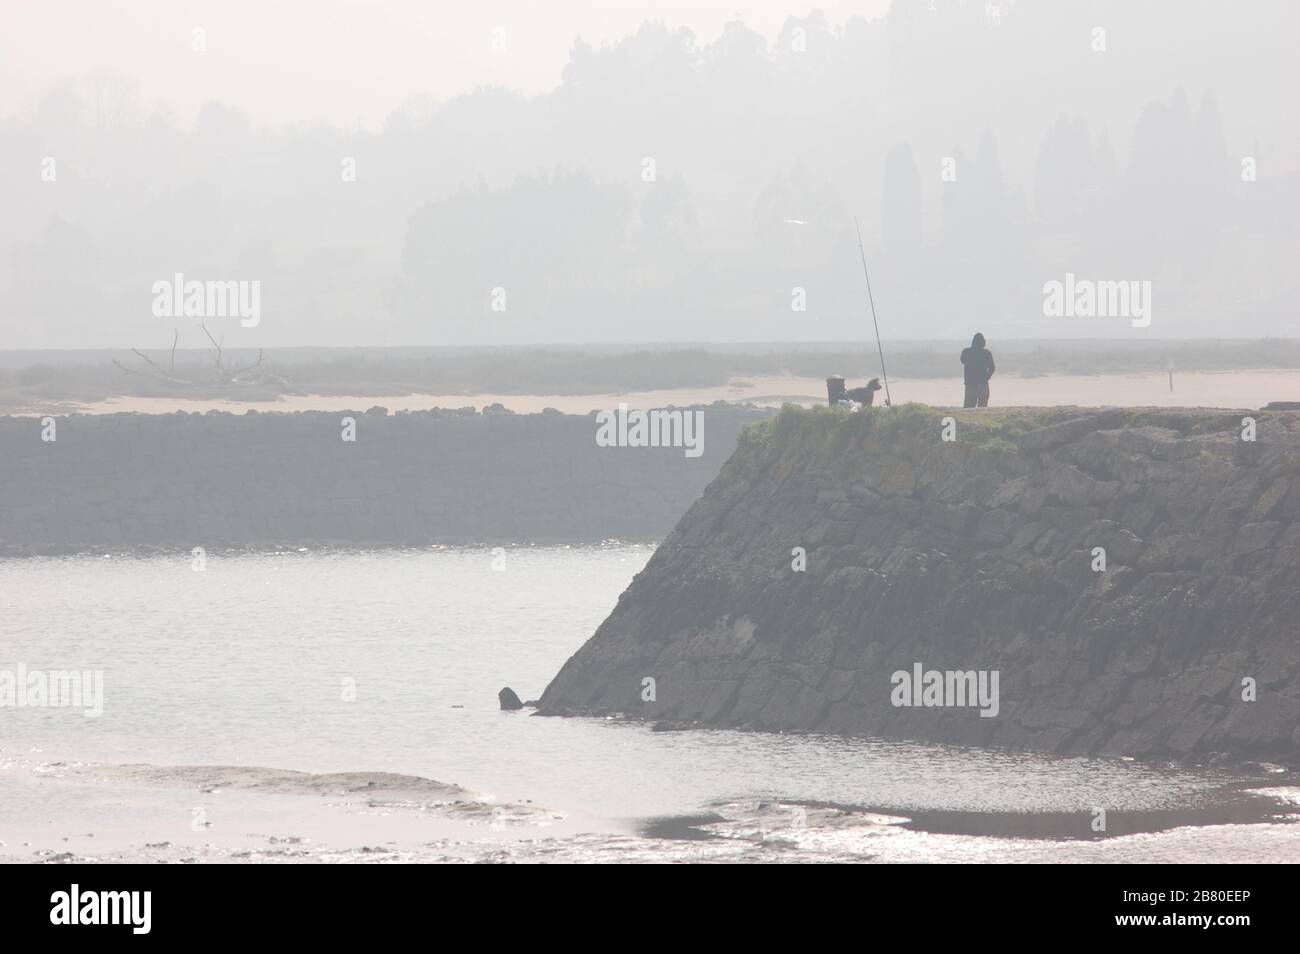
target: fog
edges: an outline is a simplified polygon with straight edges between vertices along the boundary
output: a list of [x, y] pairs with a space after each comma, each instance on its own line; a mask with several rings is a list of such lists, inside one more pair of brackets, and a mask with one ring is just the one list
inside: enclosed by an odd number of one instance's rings
[[[1251, 337], [1295, 335], [1300, 159], [1293, 59], [1300, 17], [1290, 2], [896, 2], [833, 5], [730, 4], [484, 4], [453, 13], [422, 3], [8, 4], [0, 15], [0, 348], [153, 348], [205, 346], [202, 322], [229, 347], [697, 342], [866, 341], [872, 334], [854, 219], [858, 220], [884, 338], [965, 339], [976, 326], [992, 339]], [[1069, 307], [1055, 307], [1047, 286], [1066, 290]]]

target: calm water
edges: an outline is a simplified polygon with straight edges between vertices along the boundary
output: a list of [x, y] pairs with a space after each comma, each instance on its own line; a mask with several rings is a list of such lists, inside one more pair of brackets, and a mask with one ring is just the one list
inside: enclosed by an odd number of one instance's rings
[[[0, 745], [12, 753], [34, 745], [65, 758], [107, 763], [230, 764], [322, 771], [385, 771], [452, 782], [489, 794], [604, 818], [634, 821], [705, 813], [737, 800], [768, 798], [921, 812], [938, 831], [972, 831], [962, 813], [1035, 814], [1050, 835], [1053, 813], [1085, 813], [1098, 804], [1120, 812], [1218, 811], [1226, 821], [1240, 785], [1228, 777], [1105, 760], [1055, 759], [933, 746], [723, 731], [653, 732], [641, 725], [500, 713], [495, 693], [509, 684], [525, 699], [535, 698], [569, 655], [592, 633], [651, 554], [649, 547], [507, 549], [502, 570], [489, 549], [208, 553], [204, 571], [193, 570], [189, 553], [0, 560], [0, 668], [104, 670], [105, 712], [96, 720], [66, 709], [0, 709]], [[1296, 827], [1253, 825], [1251, 853], [1270, 850], [1257, 831]], [[355, 702], [344, 699], [346, 680], [355, 681]], [[1026, 834], [1012, 825], [1002, 835]]]

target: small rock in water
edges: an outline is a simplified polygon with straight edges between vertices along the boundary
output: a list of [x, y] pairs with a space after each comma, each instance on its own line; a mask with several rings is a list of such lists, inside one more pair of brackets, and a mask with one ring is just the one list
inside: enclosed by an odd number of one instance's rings
[[523, 708], [523, 704], [516, 693], [509, 687], [505, 687], [498, 692], [498, 697], [501, 709], [505, 711], [509, 711], [518, 710]]

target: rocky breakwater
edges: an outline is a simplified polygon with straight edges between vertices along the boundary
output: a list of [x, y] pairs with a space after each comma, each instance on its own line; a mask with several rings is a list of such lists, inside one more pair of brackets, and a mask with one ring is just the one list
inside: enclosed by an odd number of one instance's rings
[[771, 416], [769, 410], [719, 404], [688, 409], [696, 423], [691, 446], [644, 446], [611, 426], [603, 430], [597, 415], [527, 414], [466, 409], [389, 413], [382, 408], [348, 412], [69, 415], [56, 417], [0, 417], [0, 556], [145, 546], [380, 545], [595, 542], [606, 539], [661, 540], [719, 470], [746, 424]]
[[567, 662], [540, 699], [541, 714], [613, 712], [669, 722], [901, 738], [1071, 754], [1202, 759], [1215, 755], [1296, 763], [1300, 742], [1300, 418], [1295, 412], [1130, 409], [949, 411], [907, 406], [858, 414], [790, 409], [744, 433], [734, 456], [651, 559], [592, 638]]

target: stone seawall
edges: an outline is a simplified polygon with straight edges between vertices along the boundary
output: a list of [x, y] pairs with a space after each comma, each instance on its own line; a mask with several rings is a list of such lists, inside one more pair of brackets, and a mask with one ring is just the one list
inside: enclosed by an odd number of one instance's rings
[[[1260, 758], [1296, 764], [1300, 750], [1300, 415], [1286, 412], [1052, 409], [964, 412], [907, 407], [856, 415], [790, 410], [745, 434], [733, 459], [660, 547], [596, 633], [564, 666], [539, 701], [542, 714], [615, 713], [668, 722], [902, 738], [1084, 755]], [[920, 672], [998, 674], [997, 706], [953, 705], [954, 696], [898, 687]], [[952, 417], [952, 442], [943, 440], [944, 417]]]
[[[0, 554], [56, 553], [85, 548], [291, 544], [415, 545], [432, 543], [583, 542], [662, 539], [731, 455], [742, 427], [771, 415], [769, 411], [717, 404], [699, 408], [703, 423], [702, 455], [689, 458], [682, 447], [598, 446], [596, 416], [446, 410], [408, 413], [348, 412], [72, 415], [55, 417], [52, 431], [36, 417], [0, 417]], [[355, 420], [355, 441], [343, 441], [343, 417]]]

